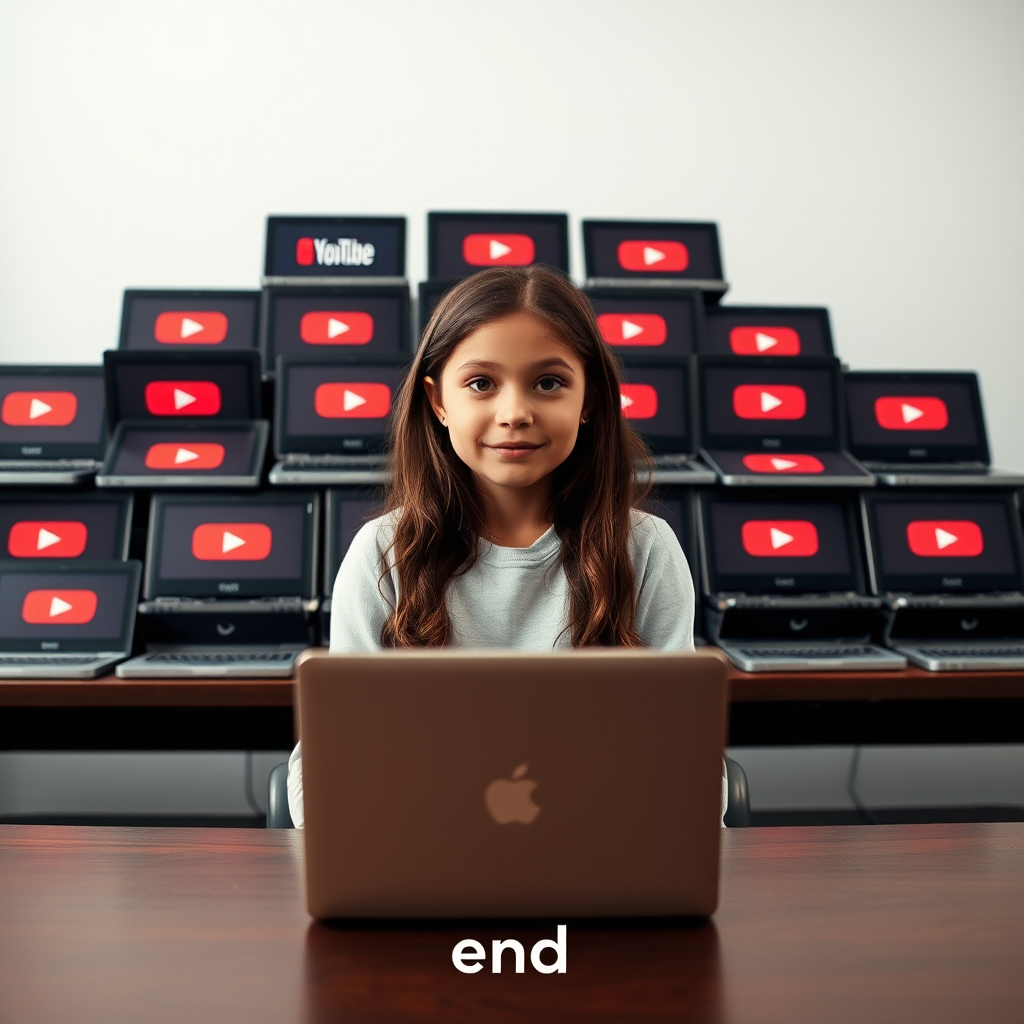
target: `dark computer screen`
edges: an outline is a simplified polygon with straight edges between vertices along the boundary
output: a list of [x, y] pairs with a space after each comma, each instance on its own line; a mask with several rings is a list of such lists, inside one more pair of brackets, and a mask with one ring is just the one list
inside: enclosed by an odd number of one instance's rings
[[506, 214], [433, 212], [428, 214], [428, 274], [431, 279], [459, 278], [486, 268], [500, 266], [524, 266], [536, 263], [549, 265], [568, 273], [568, 220], [565, 214]]
[[182, 348], [231, 350], [256, 348], [258, 341], [259, 291], [156, 291], [126, 290], [124, 294], [120, 342], [120, 349], [162, 351]]
[[803, 307], [746, 307], [712, 306], [706, 310], [707, 351], [711, 353], [744, 356], [830, 356], [834, 355], [828, 310], [823, 308]]
[[686, 367], [681, 364], [648, 365], [632, 362], [621, 367], [620, 404], [622, 413], [634, 428], [646, 441], [654, 452], [687, 453], [693, 451], [690, 436], [690, 406]]
[[265, 275], [269, 277], [405, 277], [405, 217], [272, 217], [267, 222]]
[[51, 501], [30, 498], [0, 501], [0, 541], [4, 542], [1, 557], [20, 559], [87, 559], [96, 560], [125, 558], [130, 500], [123, 498], [110, 498], [104, 501], [83, 500]]
[[101, 367], [82, 373], [61, 373], [58, 366], [47, 372], [14, 371], [8, 366], [0, 369], [0, 457], [26, 457], [97, 456], [101, 454], [105, 435], [105, 386]]
[[583, 221], [583, 229], [587, 277], [594, 278], [681, 279], [721, 280], [723, 276], [717, 229], [715, 223]]
[[330, 597], [341, 564], [355, 535], [366, 522], [380, 514], [383, 495], [370, 488], [353, 488], [349, 489], [332, 489], [327, 492], [325, 567], [323, 583], [323, 594]]
[[666, 296], [631, 289], [615, 290], [605, 288], [587, 291], [595, 312], [600, 333], [605, 342], [627, 359], [630, 352], [689, 356], [700, 348], [703, 301], [698, 291], [681, 290]]

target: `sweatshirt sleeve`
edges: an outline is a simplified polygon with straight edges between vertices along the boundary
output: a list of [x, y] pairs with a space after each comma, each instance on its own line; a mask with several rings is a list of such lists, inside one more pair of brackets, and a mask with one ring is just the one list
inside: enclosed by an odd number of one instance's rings
[[673, 651], [690, 651], [694, 649], [693, 632], [695, 609], [695, 593], [689, 566], [675, 533], [664, 519], [635, 511], [631, 540], [637, 592], [636, 628], [645, 644], [649, 647]]

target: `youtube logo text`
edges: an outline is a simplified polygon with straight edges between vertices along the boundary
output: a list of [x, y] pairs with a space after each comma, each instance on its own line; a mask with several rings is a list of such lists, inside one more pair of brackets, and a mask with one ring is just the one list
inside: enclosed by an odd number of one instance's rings
[[389, 385], [372, 382], [340, 383], [319, 384], [314, 394], [314, 407], [318, 416], [330, 419], [345, 418], [358, 419], [383, 418], [389, 415], [391, 409], [392, 393]]
[[810, 557], [816, 555], [819, 549], [818, 533], [814, 524], [806, 520], [750, 520], [742, 524], [741, 537], [743, 549], [747, 554], [757, 557]]
[[215, 469], [223, 463], [226, 454], [224, 445], [213, 442], [182, 443], [160, 442], [150, 446], [145, 457], [145, 466], [150, 469], [183, 471]]
[[88, 531], [85, 523], [78, 521], [21, 521], [12, 525], [8, 535], [7, 551], [14, 558], [75, 558], [80, 556], [86, 548]]
[[874, 405], [875, 420], [885, 430], [937, 431], [947, 428], [949, 421], [948, 409], [945, 402], [938, 397], [924, 396], [909, 397], [887, 396], [876, 399]]
[[266, 559], [270, 555], [272, 547], [272, 530], [264, 523], [204, 523], [195, 528], [192, 535], [191, 548], [194, 558], [206, 561], [257, 561]]
[[752, 384], [736, 386], [733, 393], [732, 402], [734, 413], [741, 419], [766, 420], [796, 420], [804, 417], [807, 409], [806, 393], [803, 388], [793, 385], [760, 385]]
[[530, 236], [523, 234], [502, 234], [474, 233], [466, 236], [462, 243], [462, 252], [464, 261], [472, 266], [527, 266], [535, 260], [535, 243]]
[[223, 313], [214, 311], [188, 312], [168, 311], [158, 315], [154, 324], [154, 337], [157, 342], [163, 344], [219, 344], [226, 339], [228, 328], [228, 317]]
[[689, 265], [689, 253], [687, 248], [682, 242], [667, 240], [628, 240], [620, 243], [617, 248], [617, 256], [619, 264], [625, 270], [637, 272], [680, 272], [686, 270]]
[[729, 339], [731, 351], [737, 355], [798, 356], [802, 350], [798, 331], [788, 327], [763, 327], [739, 326], [731, 329]]
[[24, 598], [21, 611], [23, 622], [30, 624], [48, 625], [53, 623], [68, 624], [85, 624], [91, 621], [95, 616], [98, 604], [98, 596], [94, 591], [83, 589], [76, 590], [64, 589], [40, 589], [30, 591]]
[[150, 381], [145, 388], [144, 395], [147, 411], [153, 416], [177, 416], [190, 417], [215, 416], [221, 411], [221, 388], [213, 381]]
[[14, 391], [6, 395], [0, 408], [0, 419], [7, 426], [63, 427], [71, 424], [77, 415], [78, 399], [74, 393], [65, 391]]
[[303, 314], [300, 323], [300, 337], [304, 343], [312, 345], [362, 345], [371, 341], [374, 334], [374, 320], [370, 314], [360, 311], [316, 311]]
[[658, 392], [653, 386], [646, 384], [634, 384], [622, 383], [620, 387], [620, 403], [622, 414], [629, 420], [643, 420], [650, 419], [656, 416], [658, 411]]
[[651, 347], [664, 345], [667, 339], [668, 329], [665, 318], [657, 314], [634, 313], [630, 314], [605, 313], [596, 318], [602, 337], [607, 344], [614, 346], [642, 346]]
[[816, 474], [824, 472], [824, 465], [821, 460], [814, 456], [801, 454], [782, 454], [774, 455], [753, 453], [746, 455], [742, 459], [744, 467], [752, 472], [761, 473], [788, 474]]
[[361, 243], [355, 238], [340, 238], [334, 243], [325, 238], [302, 237], [297, 240], [295, 255], [296, 263], [301, 266], [310, 266], [314, 264], [322, 266], [372, 266], [376, 253], [375, 246], [371, 243]]
[[981, 528], [977, 523], [967, 520], [916, 520], [908, 523], [906, 530], [908, 544], [913, 554], [922, 557], [976, 557], [981, 555], [984, 549], [984, 540]]

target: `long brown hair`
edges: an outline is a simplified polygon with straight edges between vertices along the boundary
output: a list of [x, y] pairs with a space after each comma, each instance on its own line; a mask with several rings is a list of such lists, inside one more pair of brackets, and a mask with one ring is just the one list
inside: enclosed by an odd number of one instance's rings
[[429, 376], [437, 381], [455, 346], [483, 325], [525, 311], [548, 323], [584, 364], [588, 418], [569, 457], [553, 473], [549, 513], [561, 545], [560, 563], [569, 583], [568, 629], [573, 647], [596, 645], [643, 646], [635, 627], [636, 584], [628, 546], [631, 509], [643, 500], [649, 486], [637, 482], [637, 464], [651, 466], [649, 452], [621, 415], [618, 365], [602, 339], [589, 300], [560, 272], [534, 265], [526, 268], [494, 268], [467, 277], [443, 296], [426, 327], [410, 371], [395, 401], [389, 448], [391, 483], [385, 509], [398, 515], [390, 559], [398, 573], [399, 600], [381, 629], [383, 647], [447, 646], [453, 634], [444, 596], [448, 582], [474, 564], [483, 517], [469, 468], [458, 457], [429, 404], [422, 378]]

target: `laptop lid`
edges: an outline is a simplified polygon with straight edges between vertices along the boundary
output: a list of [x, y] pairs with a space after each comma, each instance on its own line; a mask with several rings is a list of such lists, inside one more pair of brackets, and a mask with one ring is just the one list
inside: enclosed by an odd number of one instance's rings
[[840, 365], [837, 359], [829, 357], [798, 357], [782, 362], [774, 357], [696, 356], [700, 446], [707, 449], [745, 449], [753, 452], [835, 450], [842, 448], [841, 418]]
[[42, 560], [125, 560], [128, 556], [133, 495], [115, 495], [93, 491], [67, 496], [9, 491], [0, 495], [0, 540], [3, 558]]
[[42, 566], [36, 561], [0, 562], [0, 652], [81, 653], [131, 650], [142, 565], [137, 560], [58, 562]]
[[549, 653], [424, 651], [311, 657], [299, 666], [298, 706], [303, 758], [306, 907], [313, 917], [569, 917], [624, 915], [709, 915], [716, 908], [721, 834], [722, 753], [726, 729], [726, 664], [715, 654], [604, 650]]
[[704, 302], [701, 294], [697, 289], [684, 288], [674, 289], [668, 294], [653, 293], [648, 289], [596, 287], [586, 287], [585, 291], [594, 309], [600, 333], [606, 343], [627, 359], [630, 353], [688, 356], [704, 348]]
[[269, 216], [267, 222], [264, 275], [269, 278], [316, 278], [405, 277], [406, 217], [323, 216]]
[[748, 498], [717, 492], [703, 492], [700, 497], [699, 533], [708, 594], [736, 592], [789, 596], [815, 592], [865, 592], [857, 527], [852, 502], [841, 495], [796, 501], [779, 496]]
[[336, 353], [350, 353], [370, 355], [407, 353], [411, 350], [409, 289], [406, 284], [393, 285], [354, 285], [346, 287], [321, 287], [267, 286], [264, 290], [264, 317], [261, 350], [266, 371], [272, 374], [278, 356], [306, 354], [322, 357]]
[[534, 264], [544, 264], [568, 273], [568, 218], [566, 214], [528, 213], [429, 212], [428, 217], [428, 276], [432, 279], [460, 278], [480, 270], [498, 266], [524, 266]]
[[685, 358], [634, 356], [620, 366], [620, 396], [622, 413], [654, 453], [673, 453], [688, 454], [694, 451], [690, 404], [689, 363]]
[[309, 599], [316, 596], [316, 569], [319, 520], [319, 495], [313, 491], [287, 491], [240, 495], [155, 495], [151, 504], [144, 588], [144, 597], [231, 597], [296, 596]]
[[341, 564], [355, 535], [365, 523], [381, 514], [383, 495], [380, 489], [368, 487], [330, 488], [326, 493], [324, 563], [322, 582], [322, 596], [330, 597]]
[[195, 350], [166, 352], [113, 350], [104, 352], [108, 397], [108, 413], [112, 428], [121, 420], [168, 422], [184, 419], [202, 419], [207, 421], [255, 419], [261, 414], [259, 353], [252, 351], [199, 351]]
[[828, 310], [820, 307], [724, 306], [710, 306], [706, 311], [706, 352], [742, 356], [830, 356], [835, 355]]
[[587, 277], [643, 280], [684, 281], [688, 279], [721, 282], [724, 277], [716, 223], [709, 222], [585, 220], [582, 224]]
[[156, 290], [126, 289], [124, 293], [119, 349], [161, 351], [177, 348], [206, 350], [251, 349], [257, 348], [260, 292], [256, 291], [212, 290]]
[[409, 368], [409, 356], [304, 356], [278, 357], [275, 411], [275, 446], [278, 456], [293, 452], [326, 452], [342, 454], [383, 454], [393, 403]]
[[1021, 529], [1017, 504], [1012, 493], [919, 492], [915, 489], [911, 495], [906, 492], [872, 494], [864, 497], [863, 513], [868, 541], [872, 588], [875, 593], [938, 593], [959, 594], [973, 592], [1016, 591], [1023, 590]]
[[[420, 283], [418, 287], [418, 327], [420, 338], [436, 307], [445, 293], [462, 279], [458, 278], [455, 279], [432, 279]], [[418, 339], [413, 347], [418, 349]]]
[[854, 455], [869, 460], [900, 462], [919, 462], [968, 461], [989, 464], [989, 452], [977, 374], [970, 372], [846, 372], [844, 376], [850, 448]]
[[35, 459], [86, 458], [101, 459], [106, 448], [107, 436], [104, 372], [102, 366], [20, 365], [0, 365], [0, 458], [30, 458]]

